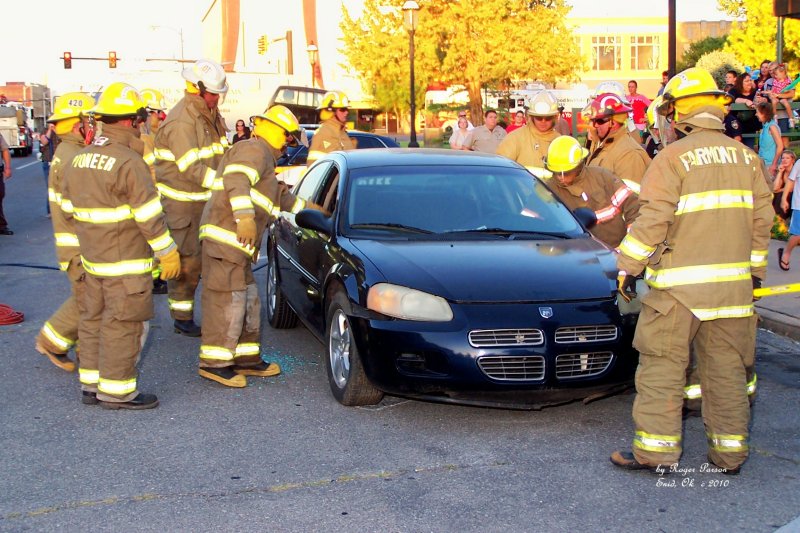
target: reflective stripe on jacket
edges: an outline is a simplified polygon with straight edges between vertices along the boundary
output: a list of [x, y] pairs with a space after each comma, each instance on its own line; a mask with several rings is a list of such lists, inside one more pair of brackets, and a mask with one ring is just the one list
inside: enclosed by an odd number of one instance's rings
[[619, 269], [635, 275], [646, 269], [645, 278], [652, 287], [667, 291], [700, 320], [745, 317], [753, 314], [751, 275], [764, 280], [766, 272], [766, 258], [774, 212], [771, 206], [772, 195], [766, 181], [762, 164], [754, 152], [718, 131], [698, 127], [693, 133], [665, 147], [655, 158], [645, 174], [642, 186], [639, 217], [620, 246]]
[[100, 277], [127, 276], [150, 273], [153, 268], [153, 251], [160, 257], [176, 248], [166, 225], [161, 205], [147, 167], [141, 156], [129, 147], [137, 141], [130, 129], [105, 123], [103, 135], [75, 156], [64, 172], [62, 209], [67, 219], [74, 222], [78, 238], [81, 243], [81, 255], [84, 268], [88, 273]]

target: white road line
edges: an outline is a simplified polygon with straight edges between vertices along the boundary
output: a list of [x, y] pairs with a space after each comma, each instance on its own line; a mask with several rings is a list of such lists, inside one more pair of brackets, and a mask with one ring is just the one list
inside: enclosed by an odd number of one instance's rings
[[14, 170], [20, 170], [28, 167], [32, 165], [39, 164], [42, 162], [38, 161], [34, 161], [24, 165], [14, 168]]

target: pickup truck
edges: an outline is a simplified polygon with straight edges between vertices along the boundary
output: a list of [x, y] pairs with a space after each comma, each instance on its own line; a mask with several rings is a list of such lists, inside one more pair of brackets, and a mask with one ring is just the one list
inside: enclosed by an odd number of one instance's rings
[[31, 155], [33, 148], [33, 140], [30, 128], [25, 123], [25, 111], [12, 106], [0, 106], [0, 133], [5, 139], [10, 149], [12, 155]]

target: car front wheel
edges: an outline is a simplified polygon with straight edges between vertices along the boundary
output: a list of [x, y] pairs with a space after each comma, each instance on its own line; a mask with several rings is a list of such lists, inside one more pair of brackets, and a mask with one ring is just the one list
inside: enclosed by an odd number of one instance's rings
[[350, 320], [344, 310], [347, 306], [346, 296], [340, 293], [334, 296], [328, 308], [327, 315], [327, 332], [326, 336], [327, 352], [327, 369], [330, 387], [333, 395], [341, 404], [348, 406], [371, 405], [379, 403], [382, 399], [384, 394], [370, 383], [364, 371], [354, 338]]
[[268, 254], [266, 294], [266, 301], [267, 317], [270, 324], [273, 328], [280, 329], [289, 329], [295, 327], [297, 323], [298, 317], [291, 308], [281, 290], [279, 283], [277, 263], [277, 252], [273, 247]]

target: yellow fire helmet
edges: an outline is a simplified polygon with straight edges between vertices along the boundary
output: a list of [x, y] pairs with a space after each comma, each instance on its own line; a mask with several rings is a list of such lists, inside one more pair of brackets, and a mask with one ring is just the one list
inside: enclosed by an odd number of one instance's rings
[[323, 97], [318, 108], [320, 111], [320, 117], [322, 121], [328, 120], [334, 116], [333, 113], [334, 109], [345, 109], [349, 108], [350, 104], [348, 97], [342, 91], [328, 91]]
[[54, 106], [53, 114], [47, 119], [47, 122], [55, 122], [70, 118], [78, 118], [89, 113], [89, 112], [95, 104], [94, 99], [89, 94], [80, 92], [70, 92], [62, 95], [57, 98]]
[[551, 117], [559, 114], [558, 103], [555, 97], [548, 90], [543, 90], [538, 92], [531, 98], [527, 112], [529, 116], [544, 117]]
[[101, 94], [97, 103], [91, 111], [97, 116], [142, 116], [144, 113], [145, 103], [136, 89], [128, 84], [120, 82], [116, 82], [109, 85]]
[[147, 109], [155, 111], [166, 111], [166, 103], [163, 95], [159, 90], [147, 88], [142, 90], [140, 94], [146, 105]]
[[656, 117], [658, 107], [663, 103], [663, 97], [660, 95], [654, 99], [648, 107], [646, 113], [647, 126], [651, 129], [654, 128], [658, 128]]
[[291, 135], [295, 142], [300, 142], [301, 133], [298, 119], [288, 108], [282, 105], [276, 105], [267, 109], [264, 113], [252, 116], [250, 119], [254, 126], [253, 133], [257, 136], [262, 138], [274, 148], [279, 150], [287, 144], [286, 136]]
[[703, 68], [693, 67], [678, 74], [669, 80], [665, 86], [662, 96], [662, 102], [658, 109], [659, 114], [669, 115], [675, 112], [681, 115], [687, 115], [697, 108], [705, 106], [713, 106], [721, 108], [730, 103], [732, 99], [728, 94], [719, 89], [711, 74]]
[[589, 154], [588, 150], [580, 146], [579, 142], [574, 138], [570, 136], [559, 136], [550, 143], [545, 163], [546, 168], [552, 172], [568, 172], [576, 168]]

